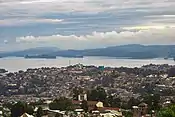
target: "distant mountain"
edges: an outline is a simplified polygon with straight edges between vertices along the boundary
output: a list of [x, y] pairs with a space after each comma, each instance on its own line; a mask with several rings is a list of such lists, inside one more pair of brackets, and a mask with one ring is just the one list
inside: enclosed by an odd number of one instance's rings
[[83, 53], [84, 56], [102, 56], [117, 57], [121, 57], [136, 58], [140, 59], [152, 58], [157, 58], [174, 57], [175, 55], [175, 45], [150, 45], [152, 46], [137, 45], [133, 44], [135, 45], [126, 45], [110, 47], [97, 49], [88, 50], [84, 50]]
[[23, 57], [27, 55], [41, 55], [55, 52], [59, 50], [58, 48], [54, 47], [35, 47], [37, 48], [33, 48], [20, 51], [12, 52], [10, 52], [0, 53], [1, 58], [2, 57], [9, 57], [10, 56]]
[[141, 45], [134, 44], [130, 45], [126, 45], [116, 46], [104, 48], [91, 49], [79, 50], [61, 50], [57, 48], [47, 47], [48, 48], [42, 47], [38, 48], [34, 48], [21, 51], [6, 53], [1, 53], [0, 56], [4, 57], [9, 56], [25, 57], [27, 55], [43, 55], [55, 56], [70, 57], [74, 57], [93, 56], [98, 56], [117, 57], [122, 57], [134, 59], [140, 59], [159, 58], [170, 58], [175, 57], [175, 45], [153, 45], [147, 46]]

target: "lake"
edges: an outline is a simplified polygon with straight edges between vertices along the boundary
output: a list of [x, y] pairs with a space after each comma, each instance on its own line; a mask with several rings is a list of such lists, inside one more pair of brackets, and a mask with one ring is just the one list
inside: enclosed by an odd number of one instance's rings
[[6, 69], [11, 72], [15, 72], [21, 70], [27, 70], [25, 69], [30, 68], [49, 67], [60, 67], [67, 66], [70, 64], [72, 65], [80, 63], [86, 65], [107, 66], [105, 67], [122, 67], [120, 66], [129, 67], [140, 67], [147, 64], [164, 64], [175, 65], [175, 62], [171, 59], [172, 60], [156, 59], [124, 59], [120, 58], [116, 59], [117, 58], [101, 57], [93, 57], [75, 58], [71, 58], [57, 57], [57, 59], [28, 59], [17, 57], [10, 57], [8, 58], [0, 58], [0, 68], [2, 68]]

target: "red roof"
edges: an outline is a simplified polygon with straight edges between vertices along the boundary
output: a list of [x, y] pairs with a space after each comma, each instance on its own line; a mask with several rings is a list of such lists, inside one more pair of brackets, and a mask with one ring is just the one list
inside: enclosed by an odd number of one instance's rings
[[[99, 102], [95, 101], [87, 101], [88, 105], [94, 105], [94, 106]], [[72, 100], [72, 103], [75, 104], [81, 104], [82, 101]]]
[[121, 108], [116, 108], [108, 107], [104, 107], [105, 110], [112, 110], [119, 111], [120, 109]]
[[82, 101], [72, 100], [72, 103], [75, 104], [80, 104], [81, 102]]
[[119, 111], [121, 109], [119, 108], [106, 107], [103, 107], [101, 108], [97, 108], [97, 110], [102, 111], [108, 110], [115, 111]]

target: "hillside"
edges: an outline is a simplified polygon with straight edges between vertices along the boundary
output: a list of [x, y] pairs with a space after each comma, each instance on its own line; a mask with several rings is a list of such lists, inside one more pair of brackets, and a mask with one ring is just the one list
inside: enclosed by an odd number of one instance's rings
[[21, 51], [13, 52], [1, 53], [0, 56], [5, 57], [12, 56], [23, 57], [27, 55], [41, 55], [45, 54], [53, 56], [71, 57], [84, 56], [98, 56], [117, 57], [122, 57], [134, 59], [140, 59], [159, 58], [170, 58], [175, 57], [175, 45], [153, 45], [149, 46], [139, 45], [134, 44], [132, 45], [126, 45], [116, 46], [104, 48], [91, 49], [79, 50], [61, 50], [57, 48], [47, 47], [34, 48]]

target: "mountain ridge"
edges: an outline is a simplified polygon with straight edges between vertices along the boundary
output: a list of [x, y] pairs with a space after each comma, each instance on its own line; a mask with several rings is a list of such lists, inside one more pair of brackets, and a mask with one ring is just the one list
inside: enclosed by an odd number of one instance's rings
[[111, 46], [112, 47], [100, 48], [92, 49], [76, 50], [70, 49], [66, 50], [62, 50], [58, 48], [54, 47], [42, 47], [32, 48], [20, 51], [12, 52], [0, 53], [0, 56], [3, 57], [15, 56], [18, 57], [23, 57], [27, 55], [43, 55], [58, 56], [67, 57], [86, 56], [98, 56], [117, 57], [124, 57], [136, 59], [140, 59], [155, 58], [171, 58], [175, 57], [175, 45], [143, 45], [135, 44], [131, 44], [129, 45]]

